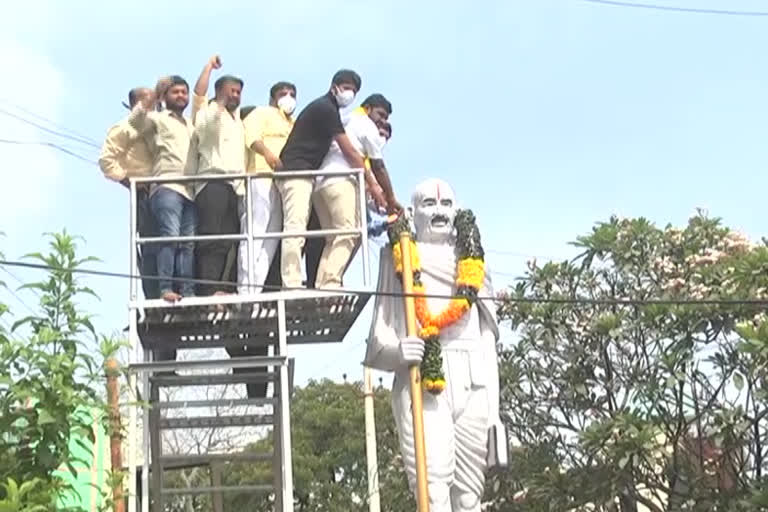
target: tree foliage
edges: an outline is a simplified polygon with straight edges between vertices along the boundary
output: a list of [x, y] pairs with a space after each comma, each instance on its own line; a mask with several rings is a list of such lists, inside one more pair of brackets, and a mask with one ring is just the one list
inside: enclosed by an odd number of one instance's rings
[[700, 212], [683, 229], [659, 228], [645, 219], [609, 219], [575, 242], [584, 252], [572, 261], [529, 264], [526, 274], [498, 306], [501, 318], [509, 320], [520, 339], [501, 353], [502, 403], [505, 420], [515, 439], [517, 456], [510, 473], [494, 483], [505, 491], [489, 510], [509, 511], [592, 510], [648, 511], [687, 510], [754, 510], [766, 469], [766, 444], [768, 325], [763, 305], [738, 299], [766, 299], [768, 286], [768, 250]]
[[[105, 407], [102, 393], [103, 381], [100, 362], [93, 356], [98, 342], [90, 317], [79, 310], [77, 300], [82, 295], [94, 295], [92, 291], [78, 282], [75, 272], [79, 266], [91, 259], [77, 259], [75, 240], [65, 232], [49, 235], [49, 252], [29, 254], [27, 258], [48, 267], [46, 280], [26, 284], [22, 288], [32, 290], [39, 298], [38, 308], [29, 315], [14, 322], [10, 329], [0, 329], [0, 472], [0, 482], [5, 482], [0, 493], [4, 510], [55, 510], [58, 499], [72, 490], [58, 470], [70, 471], [74, 476], [77, 466], [87, 465], [88, 461], [76, 460], [69, 449], [72, 436], [93, 440], [92, 411], [103, 411]], [[6, 306], [0, 305], [0, 322], [7, 326], [10, 313]]]
[[[363, 391], [361, 383], [337, 383], [327, 380], [311, 381], [304, 387], [297, 387], [291, 399], [291, 408], [295, 509], [299, 512], [368, 511], [368, 498]], [[397, 512], [416, 509], [408, 486], [399, 451], [389, 391], [379, 387], [374, 394], [381, 510], [387, 512]], [[223, 471], [225, 485], [271, 484], [273, 472], [271, 461], [228, 464]], [[274, 495], [240, 494], [224, 495], [224, 510], [248, 510], [258, 512], [273, 512]], [[176, 499], [170, 504], [171, 510], [181, 512], [206, 512], [212, 509], [210, 496], [200, 496], [193, 499]], [[247, 450], [257, 453], [270, 453], [274, 444], [271, 433], [264, 438], [250, 445]], [[204, 471], [196, 473], [196, 480], [186, 483], [190, 485], [210, 485], [210, 474]], [[177, 481], [170, 485], [185, 485], [185, 482]]]
[[[503, 418], [514, 438], [510, 469], [489, 476], [483, 510], [490, 512], [734, 510], [767, 509], [768, 379], [768, 245], [755, 243], [700, 212], [682, 228], [658, 227], [647, 220], [610, 218], [573, 243], [583, 251], [574, 261], [530, 263], [525, 274], [499, 304], [499, 314], [517, 333], [516, 341], [499, 352]], [[53, 510], [68, 488], [59, 471], [86, 462], [73, 460], [69, 447], [72, 434], [92, 437], [91, 418], [75, 413], [80, 410], [104, 410], [102, 364], [94, 356], [97, 339], [89, 317], [78, 309], [79, 297], [93, 293], [77, 281], [75, 269], [90, 259], [78, 260], [74, 238], [64, 233], [50, 236], [49, 252], [27, 256], [51, 268], [44, 280], [24, 286], [39, 296], [38, 310], [0, 331], [0, 510], [17, 511]], [[297, 388], [291, 402], [296, 511], [365, 511], [368, 505], [362, 384], [325, 381]], [[388, 390], [376, 389], [375, 402], [382, 511], [415, 510], [400, 457]], [[272, 482], [271, 462], [227, 464], [223, 485]], [[225, 495], [225, 510], [272, 511], [273, 496]], [[198, 512], [211, 510], [210, 496], [169, 502], [167, 510]], [[259, 453], [271, 451], [273, 440], [269, 435], [246, 448]], [[205, 471], [187, 476], [183, 485], [210, 485]], [[0, 324], [8, 325], [10, 311], [0, 304]]]

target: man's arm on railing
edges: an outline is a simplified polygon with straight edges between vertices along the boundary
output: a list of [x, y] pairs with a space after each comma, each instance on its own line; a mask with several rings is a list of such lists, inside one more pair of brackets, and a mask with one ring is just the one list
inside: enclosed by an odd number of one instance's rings
[[401, 204], [397, 201], [389, 175], [383, 159], [370, 159], [371, 169], [377, 182], [382, 187], [387, 204], [388, 213], [393, 214], [399, 214], [404, 210]]
[[[365, 169], [365, 164], [362, 157], [352, 144], [345, 132], [335, 135], [334, 139], [337, 143], [342, 153], [352, 168], [361, 169]], [[377, 206], [387, 208], [387, 203], [381, 188], [369, 172], [365, 172], [364, 174], [368, 192], [374, 200]]]
[[[379, 135], [379, 131], [375, 124], [366, 116], [354, 118], [350, 123], [359, 135], [358, 136], [363, 148], [363, 152], [367, 156], [370, 163], [370, 169], [374, 175], [375, 181], [382, 191], [387, 205], [387, 211], [391, 214], [395, 213], [398, 214], [402, 211], [402, 206], [397, 202], [389, 175], [383, 160], [382, 147]], [[369, 185], [369, 194], [372, 188], [376, 188]]]
[[366, 167], [365, 166], [363, 158], [352, 144], [345, 131], [334, 136], [334, 138], [345, 158], [351, 167], [357, 169]]

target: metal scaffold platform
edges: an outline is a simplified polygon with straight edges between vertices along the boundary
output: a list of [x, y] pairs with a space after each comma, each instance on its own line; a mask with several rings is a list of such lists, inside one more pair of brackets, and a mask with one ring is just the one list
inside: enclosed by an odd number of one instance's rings
[[337, 342], [343, 339], [367, 302], [368, 295], [308, 291], [295, 292], [265, 292], [249, 298], [260, 302], [242, 302], [250, 297], [239, 295], [223, 298], [215, 305], [203, 304], [197, 305], [194, 298], [188, 300], [183, 307], [162, 304], [147, 310], [145, 318], [139, 323], [138, 332], [142, 345], [148, 349], [163, 349], [172, 345], [187, 349], [216, 347], [239, 346], [250, 341], [261, 342], [277, 339], [279, 333], [278, 302], [285, 303], [285, 325], [288, 344]]
[[[137, 279], [131, 281], [129, 337], [133, 350], [133, 359], [128, 369], [130, 390], [135, 390], [138, 400], [130, 409], [127, 445], [129, 467], [142, 469], [130, 472], [128, 507], [129, 512], [161, 512], [168, 500], [180, 495], [210, 495], [214, 512], [224, 512], [224, 494], [270, 495], [276, 512], [293, 512], [293, 478], [291, 448], [290, 398], [293, 385], [294, 360], [289, 355], [289, 345], [342, 342], [370, 298], [370, 294], [315, 290], [294, 290], [184, 298], [177, 303], [139, 298]], [[136, 185], [143, 182], [211, 181], [234, 178], [230, 176], [203, 176], [168, 179], [139, 178], [131, 180], [131, 269], [138, 275], [137, 250], [144, 245], [154, 243], [225, 239], [246, 242], [249, 266], [254, 254], [252, 241], [261, 238], [284, 238], [288, 236], [327, 236], [337, 234], [353, 234], [361, 238], [364, 287], [370, 286], [365, 221], [353, 231], [325, 230], [296, 233], [254, 233], [250, 213], [242, 235], [182, 237], [164, 239], [139, 237], [136, 222]], [[239, 436], [252, 445], [258, 440], [272, 439], [271, 449], [259, 452], [244, 449], [200, 450], [193, 453], [173, 452], [166, 438], [170, 433], [193, 432], [203, 429], [251, 429], [251, 433]], [[227, 468], [236, 463], [270, 463], [272, 467], [272, 482], [228, 482]], [[153, 355], [157, 350], [193, 353], [202, 349], [237, 349], [241, 357], [153, 361]], [[179, 487], [169, 485], [168, 472], [202, 466], [210, 473], [210, 485]], [[364, 171], [358, 169], [348, 173], [292, 172], [281, 176], [353, 175], [358, 184], [360, 219], [365, 219]], [[260, 390], [257, 395], [244, 398], [213, 390], [244, 385]], [[236, 175], [246, 181], [244, 200], [250, 212], [250, 181], [260, 175]], [[189, 389], [201, 390], [203, 398], [189, 395]]]

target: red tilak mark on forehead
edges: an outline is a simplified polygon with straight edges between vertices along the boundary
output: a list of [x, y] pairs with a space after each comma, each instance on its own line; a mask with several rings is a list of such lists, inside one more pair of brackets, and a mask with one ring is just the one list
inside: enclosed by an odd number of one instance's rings
[[436, 188], [437, 198], [438, 202], [440, 199], [440, 189], [439, 184], [436, 184]]

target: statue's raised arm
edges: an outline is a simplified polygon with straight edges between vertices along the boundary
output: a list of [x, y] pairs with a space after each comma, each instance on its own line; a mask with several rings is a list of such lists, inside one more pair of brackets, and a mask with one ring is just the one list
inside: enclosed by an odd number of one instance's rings
[[496, 346], [499, 336], [491, 283], [486, 267], [478, 229], [471, 210], [458, 210], [453, 189], [443, 180], [431, 179], [419, 185], [412, 197], [415, 240], [411, 250], [419, 334], [416, 338], [406, 337], [406, 321], [399, 273], [403, 270], [398, 241], [382, 249], [376, 300], [365, 362], [368, 367], [395, 373], [392, 392], [394, 413], [403, 457], [411, 488], [415, 489], [416, 469], [408, 369], [411, 364], [420, 363], [424, 388], [423, 412], [426, 447], [428, 489], [431, 512], [479, 512], [487, 469], [493, 465], [505, 466], [507, 462], [506, 435], [499, 416], [499, 385]]

